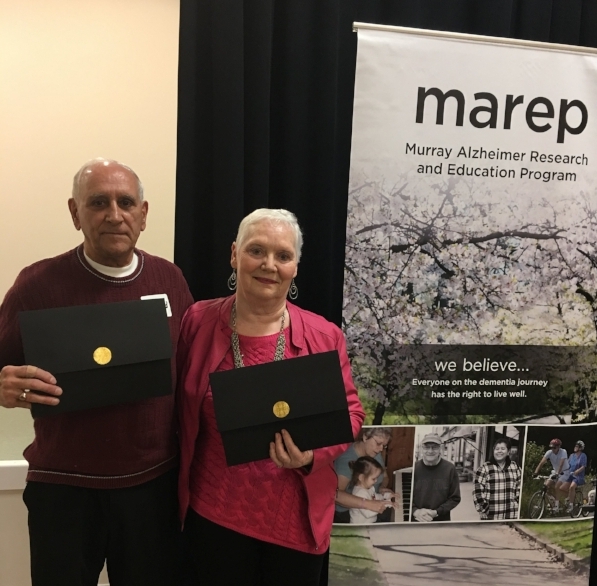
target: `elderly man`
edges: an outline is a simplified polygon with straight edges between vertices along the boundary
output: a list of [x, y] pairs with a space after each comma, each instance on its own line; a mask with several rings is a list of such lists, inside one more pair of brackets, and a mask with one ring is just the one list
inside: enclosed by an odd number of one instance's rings
[[558, 495], [558, 490], [566, 480], [570, 467], [567, 451], [562, 446], [562, 441], [557, 438], [550, 440], [549, 449], [545, 454], [535, 469], [534, 476], [538, 475], [539, 471], [548, 460], [553, 468], [549, 478], [544, 483], [548, 488], [549, 493], [554, 497], [555, 503], [553, 510], [554, 513], [558, 513], [560, 509], [560, 503]]
[[[29, 512], [32, 586], [95, 586], [106, 559], [111, 586], [158, 585], [176, 584], [178, 533], [176, 494], [177, 443], [175, 431], [173, 394], [132, 403], [48, 416], [34, 419], [35, 439], [23, 454], [30, 464], [24, 498]], [[20, 273], [0, 308], [0, 406], [30, 408], [32, 403], [58, 405], [62, 391], [54, 375], [33, 365], [25, 365], [17, 315], [21, 311], [134, 300], [149, 295], [165, 295], [171, 311], [169, 322], [172, 345], [175, 351], [182, 315], [193, 300], [180, 270], [168, 261], [136, 249], [137, 238], [145, 228], [148, 209], [139, 178], [131, 168], [112, 160], [96, 159], [85, 164], [75, 176], [72, 198], [67, 202], [75, 228], [83, 232], [83, 243], [73, 250], [29, 266]]]
[[413, 502], [412, 519], [419, 522], [444, 521], [450, 521], [450, 513], [461, 501], [460, 488], [458, 475], [454, 465], [441, 457], [442, 440], [438, 434], [431, 433], [424, 436], [421, 443], [422, 458], [416, 462], [414, 470]]

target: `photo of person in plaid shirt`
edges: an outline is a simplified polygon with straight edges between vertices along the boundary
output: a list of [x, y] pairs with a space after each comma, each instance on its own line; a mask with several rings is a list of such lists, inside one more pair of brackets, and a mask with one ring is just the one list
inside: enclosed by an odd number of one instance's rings
[[478, 468], [475, 473], [473, 495], [473, 499], [476, 509], [479, 513], [481, 520], [489, 520], [514, 519], [518, 518], [518, 513], [521, 479], [521, 468], [510, 459], [511, 442], [506, 436], [495, 440], [489, 460]]

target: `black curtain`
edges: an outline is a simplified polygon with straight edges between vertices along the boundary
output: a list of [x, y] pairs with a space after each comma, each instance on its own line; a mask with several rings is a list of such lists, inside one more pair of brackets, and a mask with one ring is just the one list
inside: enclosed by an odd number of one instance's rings
[[597, 47], [597, 0], [181, 0], [175, 261], [182, 269], [197, 300], [228, 294], [226, 282], [230, 272], [230, 246], [241, 218], [257, 207], [287, 208], [297, 215], [305, 233], [305, 245], [297, 279], [300, 305], [339, 324], [341, 319], [345, 227], [349, 170], [354, 75], [357, 37], [351, 23], [357, 21]]
[[230, 0], [181, 0], [181, 12], [175, 261], [182, 269], [197, 300], [227, 294], [226, 281], [230, 273], [230, 248], [241, 218], [258, 207], [285, 208], [295, 212], [304, 231], [305, 243], [296, 281], [299, 288], [299, 304], [339, 323], [341, 311], [347, 185], [348, 181], [356, 37], [352, 32], [356, 3], [344, 0], [251, 0], [246, 2]]

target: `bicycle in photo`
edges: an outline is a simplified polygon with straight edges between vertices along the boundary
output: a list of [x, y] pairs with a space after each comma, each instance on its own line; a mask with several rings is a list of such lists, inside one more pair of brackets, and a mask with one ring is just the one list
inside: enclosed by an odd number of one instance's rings
[[569, 513], [572, 518], [576, 518], [580, 517], [583, 512], [583, 507], [586, 503], [583, 491], [582, 486], [577, 486], [575, 490], [575, 495], [574, 500], [572, 504], [572, 508], [570, 509]]
[[581, 513], [584, 517], [588, 517], [589, 515], [594, 514], [597, 490], [597, 478], [593, 478], [591, 481], [593, 487], [588, 493], [586, 501], [583, 505], [581, 509]]
[[[558, 516], [562, 511], [562, 507], [555, 508], [558, 503], [557, 499], [548, 492], [548, 488], [544, 483], [541, 489], [533, 493], [529, 501], [528, 508], [528, 518], [533, 519], [540, 519], [547, 516]], [[545, 481], [551, 477], [549, 476], [538, 475], [533, 477], [533, 479]]]

